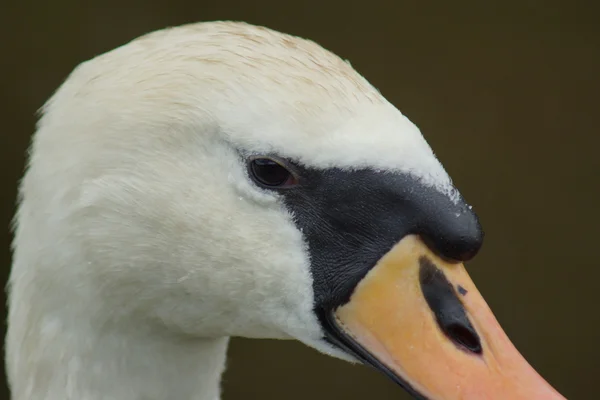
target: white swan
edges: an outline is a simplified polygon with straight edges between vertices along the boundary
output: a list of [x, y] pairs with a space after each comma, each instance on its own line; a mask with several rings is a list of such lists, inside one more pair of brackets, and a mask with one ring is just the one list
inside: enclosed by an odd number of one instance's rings
[[14, 400], [88, 400], [217, 399], [229, 336], [295, 339], [331, 356], [373, 364], [420, 399], [562, 399], [522, 358], [503, 333], [460, 263], [475, 255], [483, 239], [476, 216], [460, 196], [418, 129], [345, 62], [312, 42], [242, 23], [217, 22], [190, 25], [152, 33], [79, 66], [45, 106], [33, 141], [28, 170], [22, 182], [14, 243], [14, 261], [10, 278], [9, 324], [6, 342], [8, 378]]

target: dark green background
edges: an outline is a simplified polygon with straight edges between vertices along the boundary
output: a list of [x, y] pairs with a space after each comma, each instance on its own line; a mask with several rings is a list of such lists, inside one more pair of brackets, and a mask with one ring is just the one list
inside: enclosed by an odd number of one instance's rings
[[[5, 1], [0, 2], [0, 177], [0, 268], [3, 280], [10, 268], [8, 225], [14, 211], [16, 185], [23, 168], [25, 150], [34, 128], [34, 113], [77, 64], [154, 29], [188, 22], [219, 19], [243, 20], [313, 39], [348, 60], [418, 125], [469, 202], [478, 210], [487, 235], [482, 252], [468, 267], [476, 283], [513, 341], [534, 367], [570, 399], [595, 399], [600, 370], [600, 286], [599, 240], [600, 226], [600, 167], [598, 126], [600, 81], [600, 8], [595, 1], [395, 1], [223, 1], [193, 0], [151, 1]], [[225, 376], [224, 399], [407, 399], [401, 390], [376, 372], [326, 357], [297, 343], [234, 339], [231, 349], [229, 367]]]

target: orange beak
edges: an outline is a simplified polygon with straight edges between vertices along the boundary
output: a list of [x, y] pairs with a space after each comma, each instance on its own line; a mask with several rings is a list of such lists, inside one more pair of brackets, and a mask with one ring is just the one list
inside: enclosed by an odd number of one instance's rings
[[431, 400], [537, 400], [564, 399], [527, 362], [509, 340], [468, 275], [462, 264], [445, 261], [438, 257], [416, 236], [407, 236], [390, 250], [358, 284], [348, 302], [333, 312], [332, 322], [354, 348], [359, 348], [366, 359], [373, 359], [389, 374], [398, 378], [409, 391], [419, 397]]

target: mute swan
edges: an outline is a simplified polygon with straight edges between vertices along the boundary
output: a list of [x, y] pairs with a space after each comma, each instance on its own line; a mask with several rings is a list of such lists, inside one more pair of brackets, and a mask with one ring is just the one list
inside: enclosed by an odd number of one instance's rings
[[195, 24], [154, 32], [78, 66], [44, 107], [32, 144], [28, 168], [20, 188], [20, 203], [15, 220], [14, 259], [9, 285], [9, 323], [6, 341], [8, 378], [14, 400], [178, 399], [214, 400], [220, 398], [220, 381], [229, 337], [296, 339], [325, 354], [375, 366], [419, 399], [563, 399], [524, 360], [507, 338], [461, 265], [478, 252], [483, 236], [477, 217], [454, 186], [418, 129], [347, 63], [312, 42], [243, 23], [217, 22]]

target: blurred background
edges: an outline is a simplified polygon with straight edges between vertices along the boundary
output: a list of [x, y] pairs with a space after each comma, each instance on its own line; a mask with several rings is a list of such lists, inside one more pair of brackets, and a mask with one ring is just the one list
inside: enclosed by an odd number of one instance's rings
[[[599, 96], [600, 86], [600, 3], [589, 1], [527, 0], [428, 2], [394, 0], [346, 1], [305, 1], [189, 0], [151, 1], [105, 0], [101, 2], [3, 0], [0, 6], [0, 120], [5, 124], [0, 135], [0, 267], [3, 283], [11, 265], [9, 222], [15, 210], [15, 198], [37, 110], [77, 64], [150, 31], [183, 23], [222, 19], [243, 20], [314, 40], [346, 59], [406, 115], [417, 124], [468, 201], [475, 206], [487, 234], [481, 253], [468, 266], [471, 275], [513, 342], [537, 370], [569, 399], [596, 399], [600, 360], [600, 264], [599, 260], [600, 216]], [[380, 374], [368, 368], [330, 359], [298, 343], [233, 339], [224, 385], [224, 399], [409, 399], [402, 390]], [[0, 398], [8, 397], [2, 378]]]

